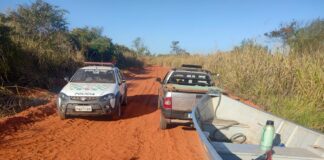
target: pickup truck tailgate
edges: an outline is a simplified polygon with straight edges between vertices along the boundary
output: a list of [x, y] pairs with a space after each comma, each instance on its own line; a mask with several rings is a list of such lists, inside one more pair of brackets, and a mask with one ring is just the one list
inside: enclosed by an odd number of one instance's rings
[[188, 93], [172, 92], [172, 108], [173, 110], [182, 111], [191, 111], [194, 106], [198, 100], [202, 97], [202, 94]]

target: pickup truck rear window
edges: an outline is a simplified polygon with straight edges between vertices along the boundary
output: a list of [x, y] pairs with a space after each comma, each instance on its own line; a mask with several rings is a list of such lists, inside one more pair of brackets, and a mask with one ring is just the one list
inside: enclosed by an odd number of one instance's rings
[[174, 72], [170, 77], [167, 83], [175, 84], [186, 85], [190, 85], [207, 86], [211, 86], [211, 80], [209, 75], [207, 74], [202, 73], [184, 72]]
[[114, 72], [113, 70], [93, 69], [79, 69], [74, 75], [71, 80], [71, 82], [89, 83], [115, 83], [115, 79]]

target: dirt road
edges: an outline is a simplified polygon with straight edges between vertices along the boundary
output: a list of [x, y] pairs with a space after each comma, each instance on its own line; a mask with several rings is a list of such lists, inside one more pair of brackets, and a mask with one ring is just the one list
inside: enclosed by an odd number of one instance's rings
[[124, 110], [123, 119], [114, 121], [108, 118], [83, 118], [81, 117], [64, 120], [60, 120], [55, 111], [55, 106], [53, 101], [47, 105], [36, 108], [29, 109], [9, 119], [2, 119], [0, 125], [0, 159], [102, 159], [133, 160], [142, 159], [146, 160], [161, 159], [165, 160], [172, 159], [204, 159], [204, 155], [195, 131], [185, 126], [177, 126], [168, 130], [163, 131], [159, 129], [159, 120], [160, 112], [157, 108], [157, 95], [158, 83], [154, 81], [156, 77], [163, 77], [167, 70], [166, 68], [156, 67], [148, 67], [143, 71], [133, 71], [128, 81], [129, 88], [128, 93], [129, 99], [129, 104]]

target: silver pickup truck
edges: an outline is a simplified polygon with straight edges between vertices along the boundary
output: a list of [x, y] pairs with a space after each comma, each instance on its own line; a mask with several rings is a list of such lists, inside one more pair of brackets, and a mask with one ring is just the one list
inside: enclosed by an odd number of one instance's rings
[[161, 109], [160, 126], [161, 129], [167, 129], [170, 125], [172, 123], [176, 121], [183, 120], [190, 122], [192, 119], [191, 112], [193, 107], [196, 103], [209, 89], [214, 88], [214, 84], [211, 78], [211, 74], [208, 70], [203, 70], [201, 66], [195, 65], [182, 65], [182, 67], [173, 69], [169, 71], [166, 75], [162, 81], [161, 78], [157, 78], [157, 81], [161, 83], [158, 93], [159, 96], [158, 101], [158, 107]]

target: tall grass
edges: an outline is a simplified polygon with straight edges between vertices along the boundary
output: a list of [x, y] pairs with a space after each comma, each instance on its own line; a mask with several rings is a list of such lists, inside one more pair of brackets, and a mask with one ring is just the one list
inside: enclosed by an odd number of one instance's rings
[[217, 78], [213, 77], [217, 85], [243, 98], [249, 99], [254, 102], [262, 106], [266, 110], [285, 118], [311, 128], [324, 132], [324, 52], [314, 51], [317, 53], [305, 54], [297, 54], [291, 53], [287, 55], [279, 53], [270, 54], [265, 48], [246, 45], [227, 53], [217, 53], [209, 55], [178, 56], [172, 55], [155, 57], [150, 60], [151, 64], [173, 67], [177, 67], [183, 64], [199, 64], [214, 73], [219, 73], [221, 76]]

